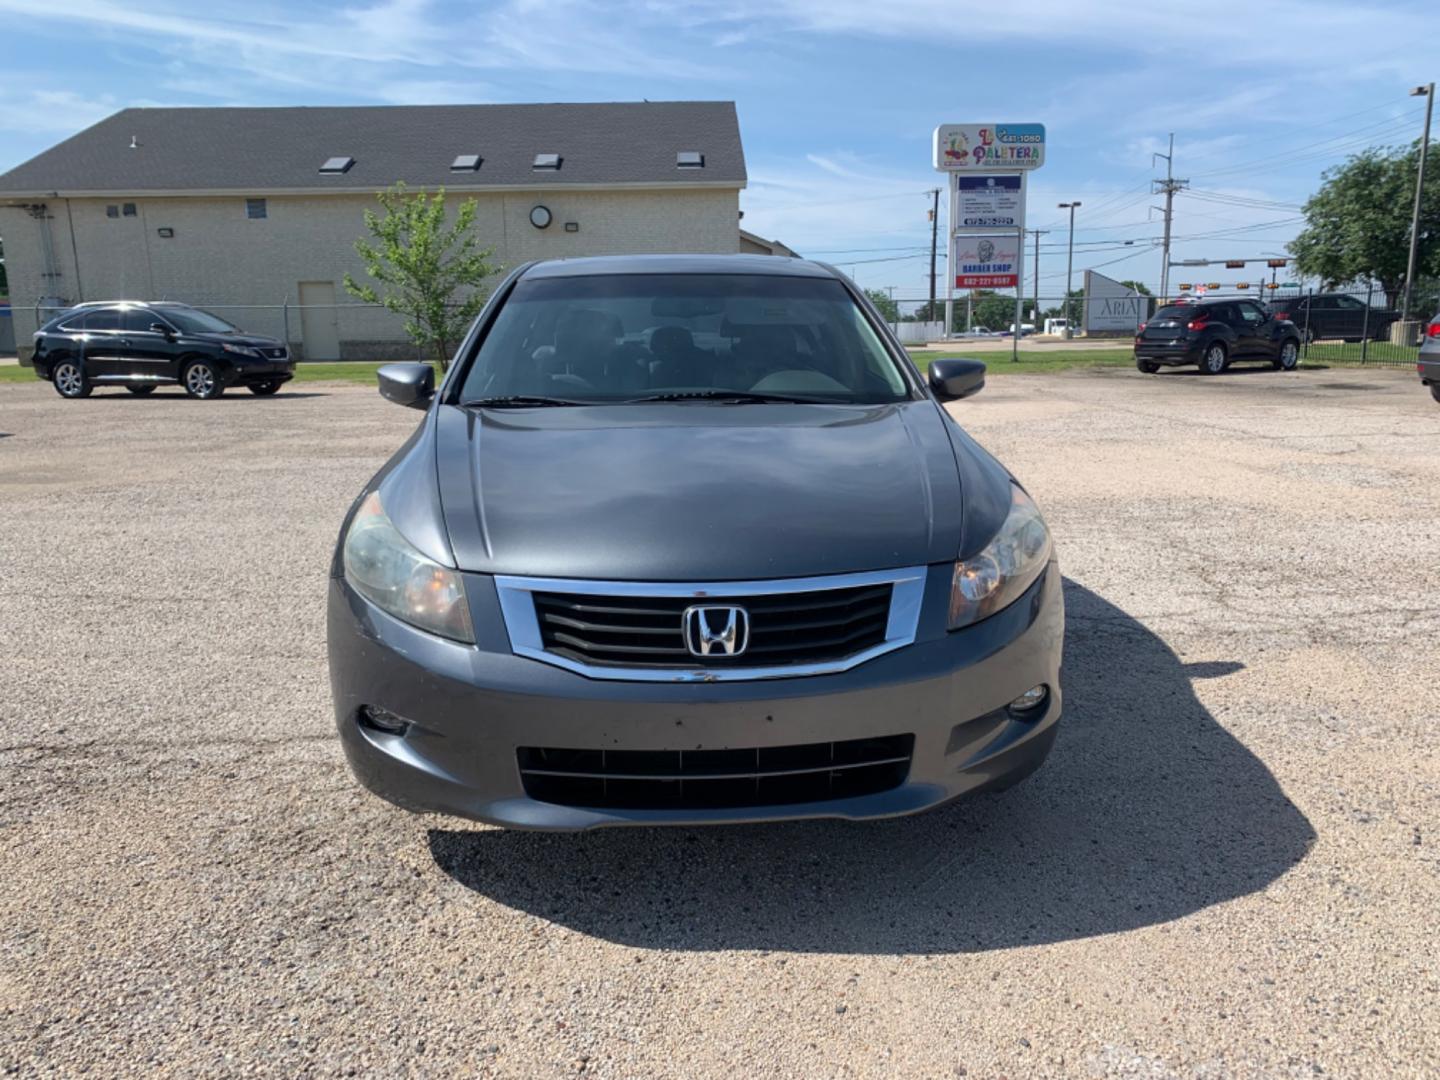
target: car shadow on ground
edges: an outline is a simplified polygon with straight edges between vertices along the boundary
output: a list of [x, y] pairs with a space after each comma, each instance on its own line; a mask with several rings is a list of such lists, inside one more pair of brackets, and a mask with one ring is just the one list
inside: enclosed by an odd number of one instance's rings
[[[1275, 374], [1280, 372], [1273, 365], [1263, 361], [1242, 361], [1225, 368], [1219, 375], [1210, 375], [1192, 366], [1180, 366], [1162, 367], [1157, 375], [1210, 378], [1222, 378], [1226, 376], [1258, 374]], [[1303, 360], [1294, 371], [1309, 372], [1328, 370], [1328, 365], [1307, 362]]]
[[694, 829], [622, 829], [573, 834], [435, 829], [428, 836], [436, 865], [455, 880], [493, 901], [593, 936], [635, 947], [698, 950], [734, 949], [876, 953], [969, 952], [1082, 938], [1161, 923], [1264, 888], [1304, 858], [1316, 834], [1265, 766], [1206, 711], [1192, 690], [1191, 679], [1223, 677], [1241, 666], [1231, 661], [1185, 666], [1164, 642], [1121, 609], [1069, 580], [1062, 735], [1048, 763], [1034, 777], [1008, 792], [976, 796], [920, 816], [868, 823], [824, 821]]
[[[211, 403], [221, 404], [238, 401], [252, 401], [256, 403], [269, 403], [318, 397], [331, 396], [325, 392], [307, 391], [289, 392], [282, 390], [272, 395], [255, 395], [241, 388], [231, 390], [217, 398], [205, 399]], [[147, 395], [135, 395], [127, 392], [113, 393], [93, 392], [87, 400], [96, 401], [194, 401], [191, 397], [182, 390], [167, 392], [157, 391]]]

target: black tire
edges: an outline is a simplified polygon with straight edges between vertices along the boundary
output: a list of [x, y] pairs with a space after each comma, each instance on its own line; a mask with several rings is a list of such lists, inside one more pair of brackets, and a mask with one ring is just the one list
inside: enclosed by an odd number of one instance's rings
[[271, 380], [263, 382], [249, 384], [248, 388], [252, 394], [259, 396], [271, 396], [277, 393], [283, 383], [277, 380]]
[[224, 393], [225, 388], [213, 364], [209, 360], [200, 359], [189, 362], [183, 370], [181, 380], [187, 394], [193, 398], [205, 400], [217, 398]]
[[1228, 364], [1228, 353], [1224, 344], [1218, 341], [1214, 341], [1207, 345], [1198, 366], [1200, 373], [1208, 375], [1216, 375], [1224, 371]]
[[1440, 383], [1434, 383], [1430, 385], [1430, 391], [1434, 399], [1438, 402], [1440, 402]]
[[92, 391], [93, 387], [81, 364], [74, 360], [64, 359], [54, 365], [51, 372], [51, 380], [57, 392], [63, 397], [73, 399], [88, 397]]
[[1299, 343], [1291, 339], [1287, 339], [1281, 343], [1279, 354], [1272, 361], [1272, 365], [1275, 369], [1288, 371], [1293, 370], [1299, 365]]
[[1137, 368], [1142, 372], [1148, 374], [1154, 374], [1158, 372], [1160, 365], [1152, 361], [1137, 358], [1136, 363]]
[[138, 396], [147, 396], [155, 391], [156, 385], [139, 385], [127, 386], [126, 389], [132, 394]]

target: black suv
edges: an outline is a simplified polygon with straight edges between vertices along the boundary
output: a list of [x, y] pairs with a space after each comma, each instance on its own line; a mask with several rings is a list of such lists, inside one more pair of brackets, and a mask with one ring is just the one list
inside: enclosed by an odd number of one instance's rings
[[1340, 339], [1349, 342], [1358, 342], [1367, 337], [1371, 340], [1384, 340], [1392, 324], [1400, 319], [1399, 311], [1370, 307], [1361, 299], [1342, 293], [1319, 293], [1272, 300], [1268, 308], [1278, 319], [1287, 319], [1295, 324], [1303, 340]]
[[1138, 329], [1133, 348], [1137, 366], [1143, 372], [1154, 373], [1162, 366], [1195, 364], [1203, 374], [1218, 374], [1235, 361], [1269, 361], [1276, 369], [1293, 370], [1299, 361], [1300, 335], [1293, 323], [1269, 314], [1261, 304], [1250, 300], [1209, 300], [1171, 304], [1162, 307]]
[[272, 395], [294, 375], [294, 363], [284, 342], [247, 334], [213, 314], [178, 303], [102, 302], [78, 305], [47, 321], [35, 335], [34, 367], [39, 378], [51, 381], [62, 396], [69, 398], [87, 397], [95, 386], [118, 385], [137, 395], [150, 394], [158, 385], [180, 384], [190, 396], [201, 399], [219, 397], [228, 386], [243, 385], [256, 395]]

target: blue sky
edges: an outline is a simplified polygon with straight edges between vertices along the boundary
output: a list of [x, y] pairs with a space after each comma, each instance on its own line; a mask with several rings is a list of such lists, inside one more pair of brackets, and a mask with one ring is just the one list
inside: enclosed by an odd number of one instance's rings
[[[1152, 153], [1175, 131], [1176, 175], [1192, 179], [1193, 193], [1176, 198], [1176, 257], [1252, 257], [1282, 250], [1322, 169], [1367, 146], [1404, 143], [1419, 135], [1424, 102], [1407, 91], [1436, 77], [1440, 62], [1423, 41], [1434, 16], [1429, 3], [1278, 0], [1257, 5], [1115, 4], [1060, 0], [890, 0], [749, 0], [448, 3], [431, 0], [360, 0], [349, 4], [238, 2], [125, 4], [108, 0], [0, 0], [6, 69], [0, 88], [0, 172], [113, 111], [129, 105], [236, 105], [713, 99], [737, 101], [751, 180], [741, 199], [745, 227], [850, 269], [861, 283], [916, 297], [928, 292], [928, 189], [942, 180], [930, 167], [930, 132], [938, 122], [1043, 122], [1048, 128], [1047, 164], [1031, 178], [1029, 224], [1042, 227], [1041, 293], [1064, 291], [1066, 230], [1057, 202], [1078, 199], [1075, 272], [1089, 265], [1156, 285], [1160, 272], [1158, 198], [1148, 195]], [[1235, 282], [1237, 272], [1211, 270], [1212, 280]]]

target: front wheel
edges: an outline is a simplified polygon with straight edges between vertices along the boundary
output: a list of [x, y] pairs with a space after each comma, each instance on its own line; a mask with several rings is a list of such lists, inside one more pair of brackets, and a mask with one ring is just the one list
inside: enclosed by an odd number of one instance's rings
[[203, 360], [192, 361], [186, 368], [181, 378], [187, 394], [193, 398], [202, 399], [211, 399], [221, 396], [225, 390], [211, 362]]
[[269, 380], [261, 382], [253, 383], [247, 387], [254, 394], [258, 396], [270, 396], [276, 394], [282, 384], [277, 380]]
[[1207, 347], [1198, 366], [1201, 374], [1214, 375], [1221, 373], [1226, 368], [1227, 354], [1224, 345], [1218, 342], [1214, 342]]
[[75, 399], [89, 396], [92, 390], [92, 385], [79, 364], [71, 360], [64, 360], [54, 367], [51, 378], [56, 390], [62, 397]]
[[1434, 399], [1438, 402], [1440, 402], [1440, 383], [1434, 383], [1430, 385], [1430, 391]]
[[1299, 356], [1299, 348], [1296, 342], [1288, 340], [1282, 344], [1278, 357], [1272, 362], [1274, 367], [1280, 370], [1290, 371], [1295, 369], [1298, 364]]
[[1159, 371], [1159, 364], [1143, 359], [1137, 358], [1136, 363], [1137, 368], [1142, 372], [1148, 374], [1153, 374]]

